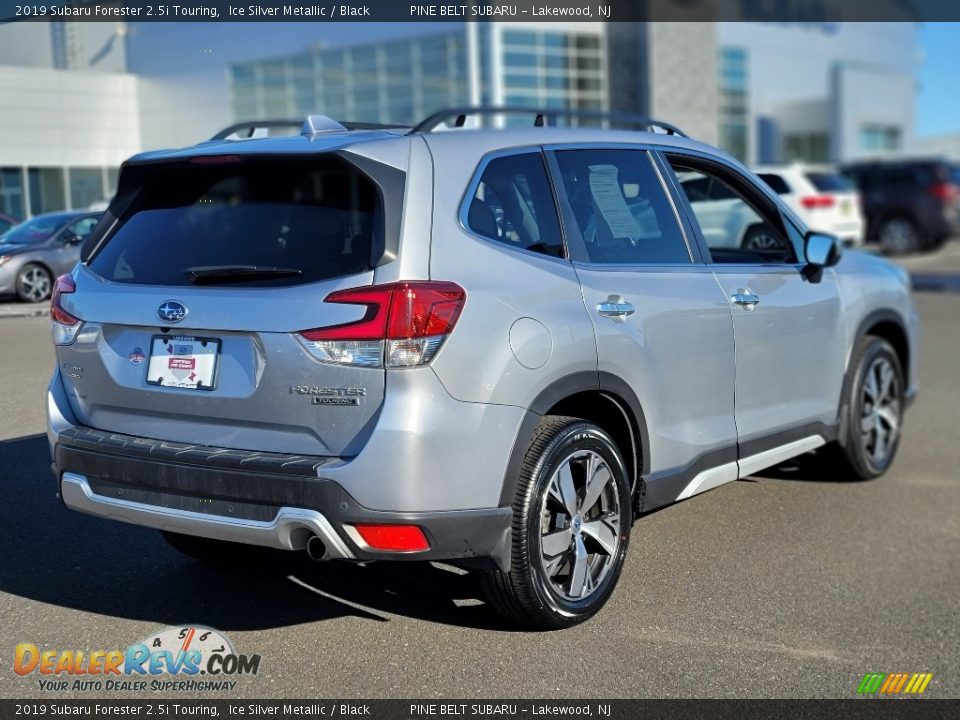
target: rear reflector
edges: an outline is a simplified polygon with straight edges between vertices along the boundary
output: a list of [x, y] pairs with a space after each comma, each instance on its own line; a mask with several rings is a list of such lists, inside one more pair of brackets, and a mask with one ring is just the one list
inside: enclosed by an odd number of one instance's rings
[[820, 196], [806, 196], [801, 199], [801, 204], [807, 209], [831, 208], [835, 203], [834, 197], [827, 195], [822, 195]]
[[399, 552], [411, 552], [429, 550], [429, 544], [425, 536], [419, 527], [411, 525], [358, 524], [354, 526], [358, 534], [370, 549], [377, 550]]
[[392, 283], [337, 291], [328, 295], [323, 302], [366, 306], [364, 317], [357, 321], [340, 325], [303, 331], [297, 336], [302, 345], [316, 358], [324, 362], [370, 367], [408, 367], [429, 363], [454, 328], [465, 303], [466, 293], [460, 286], [450, 282], [419, 281]]
[[71, 275], [62, 275], [57, 280], [51, 298], [51, 305], [50, 312], [52, 323], [52, 337], [55, 345], [69, 345], [75, 340], [76, 336], [82, 325], [82, 321], [69, 313], [62, 307], [62, 299], [63, 295], [75, 293], [77, 287]]

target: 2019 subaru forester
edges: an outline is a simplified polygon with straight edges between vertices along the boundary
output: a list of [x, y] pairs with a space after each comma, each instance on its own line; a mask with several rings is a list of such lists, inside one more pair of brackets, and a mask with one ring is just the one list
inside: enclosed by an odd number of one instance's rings
[[[48, 390], [49, 438], [60, 495], [70, 509], [161, 529], [173, 546], [198, 557], [216, 556], [228, 542], [307, 550], [317, 560], [446, 560], [481, 572], [492, 604], [521, 623], [544, 628], [564, 627], [588, 618], [604, 604], [619, 578], [634, 520], [645, 512], [746, 476], [799, 454], [828, 445], [843, 478], [870, 478], [885, 472], [896, 453], [904, 407], [916, 390], [918, 323], [905, 274], [880, 258], [842, 250], [836, 239], [809, 231], [766, 185], [731, 157], [659, 123], [640, 132], [556, 126], [556, 112], [534, 112], [530, 127], [470, 129], [475, 117], [505, 118], [504, 112], [455, 110], [410, 129], [349, 129], [323, 117], [310, 118], [299, 136], [213, 142], [135, 157], [123, 166], [116, 195], [72, 274], [59, 279], [51, 307], [58, 365]], [[746, 248], [733, 237], [745, 225], [773, 241]]]

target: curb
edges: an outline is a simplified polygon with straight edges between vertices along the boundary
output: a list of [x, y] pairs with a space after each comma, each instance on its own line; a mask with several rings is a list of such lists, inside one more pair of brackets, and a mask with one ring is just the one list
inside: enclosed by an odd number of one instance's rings
[[11, 318], [29, 318], [46, 316], [49, 312], [49, 308], [45, 305], [39, 308], [28, 306], [21, 308], [17, 307], [5, 308], [0, 306], [0, 320]]

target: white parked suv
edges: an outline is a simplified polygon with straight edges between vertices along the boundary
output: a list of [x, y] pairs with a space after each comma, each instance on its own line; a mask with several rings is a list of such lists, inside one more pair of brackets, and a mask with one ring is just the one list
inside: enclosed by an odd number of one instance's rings
[[846, 246], [857, 247], [863, 245], [866, 227], [858, 191], [851, 181], [830, 167], [796, 163], [783, 166], [761, 166], [754, 171], [780, 196], [781, 200], [797, 213], [810, 228], [829, 233], [841, 238]]

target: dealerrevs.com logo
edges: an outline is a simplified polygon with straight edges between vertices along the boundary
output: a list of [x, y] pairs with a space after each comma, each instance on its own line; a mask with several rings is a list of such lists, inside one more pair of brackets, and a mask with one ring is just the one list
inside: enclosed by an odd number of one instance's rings
[[236, 677], [254, 675], [259, 672], [261, 660], [260, 654], [245, 655], [237, 653], [229, 639], [217, 630], [200, 626], [168, 626], [123, 649], [70, 649], [42, 648], [33, 643], [21, 643], [16, 646], [13, 667], [16, 674], [22, 676], [36, 676], [41, 691], [92, 691], [141, 692], [149, 690], [166, 692], [233, 691], [237, 685]]

